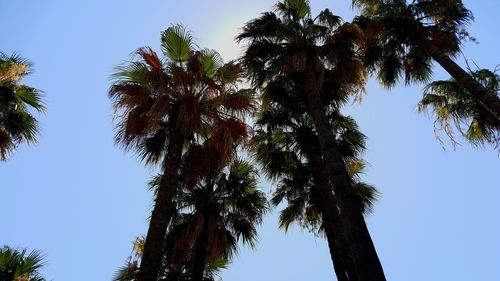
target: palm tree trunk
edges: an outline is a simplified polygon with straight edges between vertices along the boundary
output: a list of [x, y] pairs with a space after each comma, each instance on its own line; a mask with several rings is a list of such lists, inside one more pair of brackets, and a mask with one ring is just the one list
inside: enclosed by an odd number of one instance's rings
[[160, 269], [164, 243], [167, 227], [170, 221], [174, 211], [173, 201], [173, 197], [175, 193], [177, 181], [177, 173], [180, 166], [183, 146], [183, 138], [174, 134], [170, 140], [164, 164], [164, 172], [158, 189], [154, 207], [152, 213], [144, 247], [141, 263], [137, 277], [137, 281], [156, 281]]
[[325, 193], [321, 192], [317, 184], [315, 183], [313, 188], [316, 192], [321, 194], [319, 202], [315, 203], [322, 215], [323, 225], [329, 248], [330, 255], [336, 276], [338, 281], [356, 281], [355, 273], [352, 267], [348, 267], [349, 261], [349, 256], [344, 251], [347, 249], [342, 249], [342, 245], [346, 244], [343, 238], [342, 227], [340, 221], [340, 215], [337, 208], [336, 202], [331, 202], [331, 198], [325, 198]]
[[322, 161], [319, 153], [310, 150], [305, 152], [310, 162], [313, 180], [313, 185], [312, 190], [313, 194], [318, 194], [318, 196], [312, 196], [315, 200], [314, 204], [316, 205], [322, 216], [323, 225], [326, 236], [335, 273], [338, 281], [353, 281], [357, 280], [353, 268], [348, 266], [350, 263], [350, 257], [345, 253], [345, 249], [342, 249], [341, 245], [346, 245], [344, 237], [342, 233], [342, 225], [340, 219], [340, 215], [335, 198], [330, 185], [324, 172]]
[[208, 220], [208, 216], [204, 215], [203, 218], [203, 228], [199, 238], [197, 240], [195, 245], [195, 249], [191, 281], [203, 281], [204, 274], [206, 265], [208, 245], [208, 228], [209, 224]]
[[[339, 281], [344, 280], [355, 281], [359, 280], [356, 273], [349, 251], [348, 245], [346, 239], [344, 238], [341, 220], [337, 202], [331, 190], [323, 190], [326, 188], [322, 187], [322, 199], [323, 201], [320, 206], [320, 210], [323, 215], [323, 222], [328, 243], [329, 243], [330, 253], [333, 261], [336, 274]], [[337, 273], [337, 267], [339, 267], [340, 275], [343, 279], [339, 278], [339, 273]], [[337, 261], [341, 261], [341, 265], [337, 265]], [[345, 277], [341, 274], [344, 273]]]
[[321, 84], [316, 80], [321, 79], [321, 74], [316, 73], [314, 66], [317, 63], [309, 62], [310, 66], [303, 76], [303, 84], [309, 108], [309, 112], [315, 125], [320, 143], [321, 149], [325, 159], [326, 171], [334, 189], [340, 211], [344, 237], [348, 243], [349, 247], [349, 253], [352, 259], [359, 281], [385, 281], [386, 279], [372, 240], [369, 233], [361, 211], [360, 204], [352, 187], [343, 157], [339, 152], [338, 145], [330, 124], [326, 115], [325, 107], [320, 97]]
[[424, 38], [417, 39], [417, 45], [437, 62], [459, 83], [465, 88], [480, 105], [493, 115], [496, 119], [500, 121], [500, 99], [496, 96], [488, 92], [488, 90], [480, 83], [472, 77], [469, 73], [464, 70], [449, 57], [433, 44]]
[[348, 250], [347, 248], [342, 249], [342, 245], [347, 245], [340, 242], [343, 236], [341, 232], [343, 230], [336, 227], [338, 227], [337, 223], [332, 222], [333, 220], [327, 214], [323, 215], [324, 221], [323, 223], [331, 257], [333, 263], [336, 276], [338, 281], [356, 281], [357, 279], [356, 275], [353, 268], [349, 266], [349, 256], [343, 251]]
[[173, 269], [168, 272], [168, 280], [176, 281], [180, 281], [181, 279], [181, 270], [179, 269]]
[[[349, 249], [348, 244], [342, 233], [342, 228], [340, 228], [338, 232], [338, 235], [335, 241], [337, 242], [338, 252], [340, 253], [342, 260], [343, 258], [345, 268], [349, 279], [349, 281], [359, 281], [352, 259], [349, 253]], [[337, 228], [337, 225], [327, 223], [325, 226], [325, 230], [328, 227], [332, 228]], [[339, 225], [340, 223], [340, 213], [339, 215]]]

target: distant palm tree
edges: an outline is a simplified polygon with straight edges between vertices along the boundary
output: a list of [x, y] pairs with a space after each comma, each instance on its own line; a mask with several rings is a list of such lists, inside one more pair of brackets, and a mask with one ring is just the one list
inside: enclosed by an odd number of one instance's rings
[[[418, 106], [418, 111], [423, 112], [430, 109], [436, 117], [437, 129], [445, 132], [455, 145], [456, 142], [453, 131], [452, 125], [470, 142], [476, 145], [482, 145], [486, 143], [491, 143], [499, 147], [500, 141], [500, 121], [488, 111], [474, 100], [472, 95], [459, 83], [454, 79], [443, 81], [435, 81], [427, 85], [424, 90], [424, 95]], [[499, 96], [500, 90], [500, 76], [494, 72], [486, 69], [477, 70], [470, 74], [487, 89], [490, 95]]]
[[36, 143], [39, 129], [38, 122], [28, 109], [33, 109], [39, 112], [44, 112], [46, 109], [42, 101], [40, 91], [22, 84], [21, 85], [22, 78], [30, 72], [31, 63], [16, 55], [8, 56], [0, 52], [0, 160], [5, 161], [14, 151], [20, 143], [25, 142], [29, 144]]
[[[339, 80], [344, 81], [343, 85], [363, 87], [365, 80], [365, 73], [363, 65], [359, 59], [359, 48], [358, 43], [362, 43], [363, 35], [356, 25], [344, 23], [327, 9], [320, 12], [316, 17], [312, 17], [309, 2], [304, 0], [286, 0], [278, 3], [275, 8], [275, 12], [266, 12], [262, 16], [247, 23], [237, 39], [249, 43], [242, 59], [248, 71], [254, 87], [261, 89], [278, 80], [286, 80], [294, 90], [293, 97], [289, 102], [303, 104], [303, 109], [310, 116], [315, 128], [324, 160], [326, 174], [334, 189], [341, 216], [343, 236], [348, 242], [348, 254], [351, 258], [360, 281], [385, 281], [385, 276], [362, 214], [358, 198], [353, 188], [352, 181], [345, 163], [337, 137], [334, 133], [328, 116], [331, 96], [338, 94], [337, 88], [333, 91], [325, 91], [328, 81]], [[276, 96], [283, 93], [272, 90]]]
[[208, 171], [225, 165], [233, 152], [237, 143], [246, 136], [246, 124], [237, 117], [247, 112], [253, 107], [252, 91], [236, 89], [236, 84], [243, 73], [238, 65], [232, 62], [224, 64], [216, 51], [194, 49], [191, 35], [180, 24], [169, 28], [162, 33], [162, 51], [166, 58], [161, 60], [154, 51], [147, 47], [138, 49], [137, 53], [140, 59], [119, 67], [115, 77], [115, 82], [110, 89], [109, 94], [119, 115], [117, 129], [116, 142], [123, 145], [125, 149], [136, 149], [148, 164], [162, 163], [163, 176], [159, 186], [144, 246], [138, 280], [143, 281], [156, 280], [161, 262], [163, 244], [167, 228], [175, 209], [172, 200], [178, 187], [177, 176], [181, 163], [183, 151], [202, 139], [206, 140], [204, 149], [210, 150], [212, 158], [204, 160]]
[[[127, 260], [125, 265], [118, 270], [113, 278], [113, 281], [137, 281], [136, 277], [138, 272], [144, 244], [144, 237], [139, 237], [134, 241], [132, 253]], [[156, 281], [190, 281], [191, 277], [192, 261], [189, 261], [180, 265], [173, 265], [168, 255], [164, 255], [162, 261], [159, 275]], [[223, 261], [219, 261], [219, 262], [211, 264], [206, 271], [204, 281], [215, 281], [219, 271], [222, 269], [226, 268], [227, 262]], [[166, 247], [167, 249], [166, 254], [171, 248], [172, 242], [178, 238], [169, 231], [167, 234], [167, 238]]]
[[436, 61], [471, 95], [471, 99], [475, 101], [495, 118], [500, 121], [500, 98], [490, 93], [481, 83], [475, 80], [473, 76], [456, 64], [451, 58], [459, 53], [463, 39], [470, 36], [464, 28], [473, 18], [472, 14], [463, 4], [461, 0], [416, 0], [409, 3], [405, 0], [353, 0], [353, 4], [362, 8], [362, 15], [356, 18], [355, 22], [364, 29], [367, 39], [368, 50], [366, 55], [368, 65], [378, 70], [378, 77], [382, 84], [389, 87], [395, 84], [400, 77], [404, 76], [406, 83], [417, 81], [427, 81], [431, 72], [431, 60]]
[[0, 280], [5, 281], [45, 281], [45, 279], [40, 275], [39, 270], [43, 265], [43, 257], [40, 251], [33, 250], [28, 254], [26, 249], [15, 249], [5, 246], [0, 249]]
[[[242, 160], [234, 160], [226, 168], [199, 181], [195, 185], [185, 184], [178, 191], [174, 199], [176, 206], [176, 213], [173, 218], [166, 239], [162, 264], [158, 280], [181, 280], [204, 281], [213, 280], [215, 272], [226, 265], [236, 252], [238, 240], [253, 247], [256, 240], [256, 226], [262, 222], [262, 218], [267, 209], [266, 195], [257, 188], [256, 172], [249, 163]], [[130, 258], [127, 266], [121, 269], [115, 278], [116, 281], [135, 280], [138, 269], [137, 265], [143, 250], [143, 240], [137, 240], [134, 247], [135, 258]], [[150, 188], [157, 191], [161, 180], [161, 176], [157, 176], [150, 183]]]
[[214, 172], [200, 180], [195, 185], [185, 184], [179, 191], [174, 199], [177, 206], [177, 215], [173, 218], [172, 232], [179, 233], [171, 252], [173, 264], [184, 263], [192, 259], [192, 268], [191, 272], [193, 281], [201, 281], [209, 265], [217, 264], [222, 260], [231, 260], [237, 249], [237, 242], [240, 241], [254, 248], [257, 235], [256, 226], [262, 222], [263, 216], [267, 209], [267, 201], [264, 193], [257, 188], [257, 171], [247, 162], [240, 159], [235, 159], [226, 168]]

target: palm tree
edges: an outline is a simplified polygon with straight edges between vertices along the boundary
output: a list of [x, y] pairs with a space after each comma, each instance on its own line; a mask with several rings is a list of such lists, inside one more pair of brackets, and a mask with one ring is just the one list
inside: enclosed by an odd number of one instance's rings
[[[444, 81], [435, 81], [427, 85], [424, 89], [424, 95], [417, 108], [419, 112], [424, 112], [431, 109], [436, 117], [437, 130], [442, 131], [450, 138], [453, 144], [457, 143], [454, 137], [452, 125], [471, 143], [477, 145], [483, 145], [486, 143], [491, 143], [499, 147], [500, 141], [500, 121], [488, 111], [474, 100], [471, 94], [452, 78], [452, 79]], [[500, 76], [493, 71], [485, 69], [477, 70], [470, 74], [485, 87], [491, 95], [498, 96], [500, 92]]]
[[200, 139], [200, 135], [209, 140], [207, 148], [217, 152], [212, 154], [211, 167], [222, 167], [230, 157], [237, 143], [246, 136], [246, 124], [237, 117], [252, 108], [252, 92], [247, 90], [237, 90], [236, 85], [242, 74], [238, 65], [232, 62], [223, 64], [219, 54], [211, 50], [198, 50], [194, 49], [191, 35], [180, 24], [169, 28], [162, 33], [162, 49], [165, 59], [161, 59], [152, 49], [146, 47], [138, 49], [139, 60], [133, 61], [118, 68], [115, 82], [110, 89], [109, 94], [119, 115], [117, 127], [116, 141], [126, 149], [136, 149], [147, 164], [162, 164], [163, 176], [157, 194], [145, 242], [138, 280], [143, 281], [156, 280], [161, 261], [163, 243], [168, 224], [174, 211], [173, 198], [177, 188], [177, 176], [184, 150]]
[[[144, 237], [138, 237], [133, 244], [133, 249], [130, 256], [128, 258], [125, 265], [118, 270], [113, 278], [113, 281], [135, 281], [138, 271], [144, 245]], [[160, 272], [157, 281], [187, 281], [191, 280], [191, 275], [190, 271], [192, 267], [191, 265], [192, 260], [180, 265], [173, 265], [168, 255], [164, 255], [162, 260]], [[224, 261], [220, 261], [209, 266], [205, 275], [205, 279], [202, 281], [215, 281], [218, 273], [222, 269], [226, 268], [228, 262]], [[166, 244], [166, 248], [171, 249], [172, 242], [177, 238], [170, 230], [167, 234]]]
[[[292, 222], [298, 222], [301, 226], [316, 232], [320, 230], [325, 234], [328, 242], [332, 261], [338, 280], [356, 280], [352, 266], [345, 250], [346, 243], [341, 234], [342, 227], [333, 190], [324, 172], [324, 165], [313, 123], [307, 115], [294, 116], [291, 109], [280, 106], [262, 110], [258, 113], [256, 133], [252, 140], [254, 156], [268, 176], [278, 182], [278, 188], [274, 194], [272, 202], [276, 206], [286, 199], [288, 206], [281, 212], [280, 221], [280, 226], [286, 230]], [[362, 161], [358, 158], [360, 153], [364, 148], [364, 135], [360, 133], [354, 121], [350, 118], [339, 115], [330, 117], [335, 132], [338, 136], [342, 153], [347, 160], [349, 173], [353, 179], [352, 183], [360, 200], [363, 213], [370, 210], [377, 193], [372, 186], [359, 182], [358, 177], [364, 166]]]
[[406, 83], [417, 81], [427, 81], [431, 71], [431, 60], [436, 61], [471, 95], [471, 99], [478, 103], [496, 119], [500, 121], [500, 98], [492, 94], [470, 74], [454, 62], [451, 58], [459, 53], [463, 39], [470, 36], [464, 28], [473, 18], [472, 13], [466, 9], [461, 0], [416, 0], [409, 3], [405, 0], [353, 0], [353, 4], [362, 8], [362, 15], [355, 20], [365, 31], [369, 48], [367, 55], [367, 64], [379, 69], [378, 78], [385, 86], [390, 87], [404, 74]]
[[14, 151], [20, 143], [25, 142], [29, 144], [33, 144], [37, 142], [38, 127], [38, 123], [34, 116], [30, 113], [30, 108], [43, 113], [46, 109], [41, 99], [40, 91], [25, 85], [21, 84], [22, 78], [30, 72], [31, 63], [16, 55], [8, 56], [0, 52], [0, 160], [5, 161]]
[[318, 17], [312, 18], [308, 1], [302, 0], [287, 0], [278, 3], [274, 12], [264, 13], [261, 17], [248, 22], [237, 39], [248, 41], [248, 46], [242, 59], [256, 88], [263, 88], [267, 84], [277, 79], [287, 78], [295, 89], [296, 100], [301, 100], [307, 105], [305, 109], [314, 123], [324, 161], [328, 179], [333, 186], [340, 211], [344, 239], [348, 242], [348, 251], [360, 281], [371, 280], [385, 280], [384, 273], [363, 217], [357, 196], [355, 192], [337, 139], [327, 116], [328, 96], [337, 92], [323, 91], [324, 82], [330, 80], [352, 80], [351, 86], [364, 81], [364, 69], [358, 58], [357, 44], [363, 37], [362, 32], [354, 25], [341, 22], [340, 18], [334, 15], [327, 9], [319, 13]]
[[[262, 222], [263, 216], [267, 209], [266, 195], [257, 188], [257, 173], [247, 161], [236, 159], [224, 169], [212, 174], [193, 185], [184, 183], [175, 196], [176, 211], [166, 237], [162, 266], [157, 280], [182, 280], [205, 281], [213, 280], [213, 276], [217, 270], [225, 266], [237, 251], [237, 245], [238, 241], [254, 247], [256, 239], [256, 226]], [[126, 267], [122, 268], [115, 277], [115, 281], [134, 280], [137, 273], [137, 265], [143, 250], [142, 240], [138, 239], [134, 246], [134, 254], [129, 260]], [[157, 191], [161, 182], [161, 176], [157, 176], [150, 182], [149, 186], [152, 190]]]
[[29, 253], [28, 254], [26, 249], [15, 249], [5, 246], [0, 249], [0, 280], [5, 281], [45, 281], [45, 279], [40, 275], [39, 270], [43, 265], [43, 256], [40, 251], [34, 250]]
[[265, 194], [257, 188], [257, 171], [246, 161], [239, 159], [234, 159], [226, 168], [211, 173], [194, 184], [184, 184], [175, 198], [177, 213], [174, 219], [176, 224], [172, 226], [172, 231], [180, 234], [175, 241], [171, 252], [173, 264], [184, 263], [192, 259], [192, 268], [191, 272], [193, 281], [202, 281], [208, 266], [217, 264], [222, 260], [230, 260], [237, 250], [237, 242], [240, 241], [254, 248], [257, 235], [256, 226], [262, 222], [263, 215], [267, 210], [267, 204]]

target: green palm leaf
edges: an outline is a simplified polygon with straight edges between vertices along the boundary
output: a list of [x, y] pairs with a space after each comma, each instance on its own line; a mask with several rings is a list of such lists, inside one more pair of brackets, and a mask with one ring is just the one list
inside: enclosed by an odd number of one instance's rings
[[[436, 135], [440, 141], [440, 133], [444, 132], [449, 138], [453, 145], [459, 144], [455, 137], [457, 133], [462, 136], [473, 145], [482, 146], [487, 143], [492, 144], [499, 149], [500, 139], [500, 122], [474, 100], [472, 96], [463, 86], [453, 79], [445, 80], [434, 81], [425, 86], [423, 92], [423, 96], [417, 107], [417, 111], [421, 113], [432, 112], [436, 118], [435, 127]], [[485, 69], [471, 72], [471, 76], [487, 88], [490, 94], [498, 96], [499, 92], [500, 77], [493, 71]]]
[[[305, 0], [286, 0], [282, 3], [278, 3], [277, 7], [283, 11], [290, 12], [292, 12], [293, 16], [300, 18], [303, 18], [309, 15], [311, 11], [309, 1]], [[283, 5], [282, 9], [281, 5]]]
[[44, 265], [43, 259], [43, 255], [39, 250], [34, 250], [28, 253], [26, 249], [15, 249], [5, 246], [0, 249], [0, 280], [5, 281], [46, 281], [39, 273], [40, 268]]
[[217, 72], [219, 68], [223, 65], [223, 61], [222, 58], [219, 53], [214, 50], [206, 49], [204, 49], [201, 53], [200, 61], [203, 69], [203, 72], [209, 77], [213, 77]]
[[183, 62], [188, 60], [189, 54], [192, 50], [193, 44], [193, 40], [192, 36], [189, 31], [187, 31], [185, 27], [181, 25], [174, 25], [163, 32], [161, 36], [162, 48], [164, 53], [171, 61], [178, 62]]
[[46, 108], [40, 91], [34, 88], [26, 86], [21, 83], [23, 77], [30, 73], [30, 69], [31, 63], [17, 55], [8, 56], [0, 52], [0, 160], [6, 160], [14, 151], [20, 143], [25, 142], [29, 144], [33, 144], [37, 142], [38, 128], [38, 122], [30, 111], [33, 109], [41, 113], [45, 112]]

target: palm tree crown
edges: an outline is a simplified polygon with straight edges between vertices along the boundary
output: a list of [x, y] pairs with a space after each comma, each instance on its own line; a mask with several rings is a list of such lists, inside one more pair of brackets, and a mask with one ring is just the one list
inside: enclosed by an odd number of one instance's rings
[[355, 22], [365, 30], [369, 47], [366, 56], [367, 66], [379, 68], [378, 79], [382, 84], [389, 87], [394, 85], [403, 76], [406, 83], [428, 80], [431, 73], [431, 56], [420, 48], [415, 41], [425, 39], [431, 42], [444, 53], [448, 55], [455, 55], [460, 51], [461, 39], [465, 32], [465, 25], [473, 19], [472, 14], [463, 5], [460, 1], [415, 1], [408, 3], [404, 0], [381, 1], [377, 0], [354, 0], [353, 3], [359, 7], [363, 8], [362, 15], [356, 18]]
[[465, 27], [473, 18], [472, 14], [463, 4], [461, 0], [417, 0], [409, 2], [404, 0], [354, 0], [353, 4], [362, 8], [362, 15], [354, 20], [365, 31], [367, 50], [365, 56], [365, 63], [372, 70], [378, 69], [378, 79], [385, 87], [392, 87], [402, 76], [407, 83], [422, 81], [428, 82], [431, 72], [431, 64], [432, 60], [437, 62], [471, 95], [471, 99], [486, 110], [496, 119], [500, 120], [500, 98], [495, 95], [491, 95], [486, 88], [471, 75], [451, 59], [460, 52], [462, 43], [465, 39], [470, 37]]
[[[335, 272], [339, 281], [355, 280], [355, 273], [347, 264], [350, 260], [346, 251], [338, 211], [337, 201], [334, 196], [333, 190], [324, 173], [324, 162], [321, 152], [319, 141], [312, 120], [306, 115], [294, 114], [292, 108], [275, 103], [274, 107], [264, 107], [258, 112], [255, 135], [252, 139], [252, 146], [255, 158], [261, 165], [268, 177], [276, 182], [277, 186], [272, 199], [273, 205], [277, 206], [285, 202], [286, 206], [280, 213], [279, 223], [281, 227], [287, 230], [290, 224], [294, 222], [305, 228], [317, 233], [323, 233], [327, 239]], [[358, 157], [365, 146], [365, 136], [360, 132], [352, 119], [333, 112], [330, 114], [331, 126], [339, 141], [339, 150], [346, 161], [349, 174], [352, 178], [352, 185], [357, 195], [363, 213], [369, 212], [377, 196], [376, 188], [360, 181], [358, 175], [363, 170], [364, 164]]]
[[267, 203], [265, 194], [257, 188], [257, 171], [247, 162], [240, 159], [234, 159], [226, 168], [213, 173], [194, 184], [186, 184], [180, 189], [175, 198], [177, 212], [173, 219], [172, 232], [180, 234], [174, 243], [171, 252], [173, 264], [186, 262], [191, 259], [193, 260], [193, 280], [199, 280], [203, 272], [213, 264], [217, 264], [222, 260], [230, 260], [237, 250], [237, 242], [240, 241], [254, 248], [257, 237], [256, 226], [262, 222], [263, 216], [267, 209]]
[[[176, 211], [168, 230], [165, 243], [161, 269], [157, 280], [201, 280], [205, 281], [214, 280], [214, 275], [218, 269], [225, 266], [237, 251], [238, 242], [255, 247], [257, 236], [256, 226], [262, 222], [263, 215], [268, 209], [265, 194], [257, 188], [257, 173], [250, 164], [243, 160], [235, 159], [225, 168], [193, 184], [184, 183], [177, 193], [174, 199]], [[115, 278], [116, 281], [135, 280], [144, 245], [144, 239], [138, 239], [134, 244], [134, 254], [129, 259], [126, 266], [119, 270]], [[150, 189], [157, 191], [161, 181], [161, 174], [152, 180], [149, 184]]]
[[43, 255], [38, 251], [34, 250], [29, 253], [28, 254], [26, 249], [15, 249], [5, 246], [0, 249], [0, 280], [5, 281], [45, 281], [45, 279], [40, 275], [39, 270], [43, 265]]
[[20, 143], [25, 142], [28, 144], [36, 143], [39, 130], [37, 121], [30, 111], [30, 109], [40, 112], [44, 112], [46, 108], [43, 103], [40, 91], [31, 87], [22, 84], [22, 78], [30, 72], [31, 63], [16, 55], [8, 56], [0, 52], [0, 161], [5, 161], [14, 151]]
[[[252, 139], [254, 156], [270, 179], [278, 180], [278, 187], [273, 195], [272, 201], [273, 205], [278, 206], [286, 199], [289, 205], [281, 212], [280, 221], [280, 226], [286, 229], [293, 222], [297, 222], [302, 226], [315, 231], [321, 230], [321, 215], [317, 205], [318, 199], [310, 199], [315, 196], [322, 196], [313, 192], [314, 178], [313, 166], [311, 163], [313, 155], [321, 155], [318, 138], [312, 120], [307, 116], [292, 116], [286, 111], [279, 112], [274, 108], [258, 114], [256, 134]], [[363, 213], [370, 213], [378, 192], [374, 187], [360, 181], [360, 177], [365, 167], [365, 163], [359, 158], [360, 152], [364, 151], [365, 137], [358, 129], [356, 124], [352, 118], [342, 116], [332, 118], [332, 126], [339, 136], [339, 145], [346, 160], [349, 173], [353, 179], [353, 187], [359, 194]], [[328, 185], [327, 189], [333, 190]]]
[[[473, 100], [471, 94], [453, 79], [446, 80], [435, 81], [427, 85], [424, 89], [424, 95], [418, 105], [418, 112], [424, 112], [429, 109], [434, 113], [436, 120], [435, 124], [438, 131], [443, 131], [449, 137], [453, 144], [457, 143], [454, 137], [454, 129], [451, 125], [455, 125], [455, 129], [474, 145], [482, 145], [486, 143], [494, 144], [498, 149], [500, 142], [500, 122], [491, 113], [480, 106]], [[492, 95], [499, 96], [500, 90], [500, 76], [493, 71], [482, 69], [477, 71], [474, 71], [470, 74], [485, 87]]]
[[110, 96], [119, 115], [118, 119], [116, 141], [127, 149], [136, 148], [147, 163], [156, 163], [164, 158], [165, 149], [174, 133], [188, 141], [194, 141], [201, 134], [207, 137], [208, 128], [216, 127], [220, 130], [232, 130], [228, 133], [237, 140], [246, 134], [242, 124], [236, 124], [238, 114], [245, 113], [252, 108], [252, 92], [247, 90], [237, 90], [236, 85], [242, 74], [238, 65], [232, 62], [224, 64], [219, 54], [212, 50], [194, 50], [191, 35], [181, 26], [173, 26], [162, 33], [162, 51], [166, 57], [163, 61], [152, 49], [145, 47], [137, 50], [140, 60], [118, 67], [118, 72], [114, 74], [115, 82], [110, 89]]

